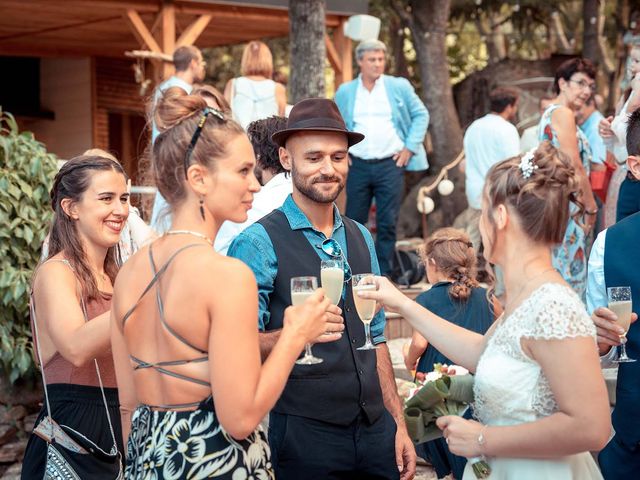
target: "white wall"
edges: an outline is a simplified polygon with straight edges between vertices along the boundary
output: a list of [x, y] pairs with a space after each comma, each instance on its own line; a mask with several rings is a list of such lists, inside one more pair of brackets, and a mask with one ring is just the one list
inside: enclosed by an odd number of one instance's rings
[[37, 139], [47, 145], [47, 150], [64, 159], [70, 158], [92, 147], [91, 77], [91, 62], [89, 58], [42, 58], [40, 74], [41, 105], [43, 110], [48, 110], [54, 112], [56, 120], [32, 119], [23, 119], [20, 123], [24, 129], [32, 131]]

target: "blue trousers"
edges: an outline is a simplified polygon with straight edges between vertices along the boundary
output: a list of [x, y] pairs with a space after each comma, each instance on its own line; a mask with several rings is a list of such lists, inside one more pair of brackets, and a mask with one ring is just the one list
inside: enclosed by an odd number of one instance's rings
[[271, 412], [268, 436], [276, 480], [399, 480], [399, 474], [395, 457], [395, 442], [396, 424], [390, 413], [385, 410], [384, 414], [372, 424], [368, 424], [360, 414], [349, 426], [335, 425], [302, 417]]
[[346, 216], [362, 224], [367, 224], [369, 211], [373, 198], [375, 198], [377, 231], [375, 245], [380, 270], [383, 275], [389, 272], [391, 259], [395, 249], [396, 235], [396, 227], [403, 189], [404, 175], [404, 168], [398, 168], [391, 157], [378, 160], [364, 160], [351, 155], [352, 163], [350, 167], [347, 183], [347, 197]]
[[617, 433], [601, 452], [598, 456], [598, 462], [603, 476], [605, 480], [627, 480], [639, 478], [640, 474], [640, 444], [633, 446], [621, 441]]

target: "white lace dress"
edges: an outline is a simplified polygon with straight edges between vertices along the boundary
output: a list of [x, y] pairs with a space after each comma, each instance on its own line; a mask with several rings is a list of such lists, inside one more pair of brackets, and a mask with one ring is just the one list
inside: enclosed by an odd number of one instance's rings
[[[509, 317], [500, 319], [489, 339], [485, 350], [479, 360], [476, 373], [474, 390], [475, 398], [475, 415], [483, 424], [497, 426], [515, 425], [534, 421], [553, 414], [558, 408], [548, 382], [539, 364], [525, 354], [521, 346], [521, 338], [550, 340], [580, 337], [593, 337], [595, 342], [595, 328], [580, 299], [571, 288], [557, 283], [546, 283], [537, 288]], [[491, 480], [579, 480], [601, 479], [601, 474], [590, 453], [584, 453], [553, 459], [499, 458], [488, 458], [492, 471]], [[469, 462], [464, 473], [463, 480], [476, 480]]]

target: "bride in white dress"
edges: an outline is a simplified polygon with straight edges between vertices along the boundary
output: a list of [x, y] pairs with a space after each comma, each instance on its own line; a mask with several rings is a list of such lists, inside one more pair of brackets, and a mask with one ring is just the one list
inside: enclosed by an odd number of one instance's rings
[[[562, 240], [569, 214], [569, 204], [578, 188], [569, 159], [545, 141], [536, 152], [506, 160], [494, 166], [487, 176], [480, 227], [487, 260], [503, 268], [507, 295], [505, 312], [484, 336], [468, 331], [434, 315], [401, 293], [387, 279], [376, 277], [377, 291], [360, 295], [378, 300], [388, 310], [400, 313], [431, 343], [446, 356], [475, 373], [475, 421], [450, 416], [439, 418], [438, 423], [453, 453], [469, 458], [485, 456], [492, 470], [490, 479], [537, 480], [602, 479], [601, 474], [589, 451], [601, 450], [607, 442], [611, 431], [608, 399], [595, 342], [596, 330], [580, 299], [551, 266], [551, 247]], [[463, 479], [476, 480], [468, 462]]]

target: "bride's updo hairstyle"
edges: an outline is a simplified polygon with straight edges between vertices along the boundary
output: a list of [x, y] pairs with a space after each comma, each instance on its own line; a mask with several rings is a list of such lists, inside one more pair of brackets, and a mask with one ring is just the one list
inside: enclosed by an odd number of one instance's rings
[[570, 203], [576, 204], [572, 213], [577, 218], [581, 218], [584, 208], [580, 200], [581, 193], [570, 158], [547, 141], [543, 141], [536, 149], [519, 156], [508, 159], [494, 165], [488, 172], [485, 187], [485, 194], [489, 211], [487, 217], [494, 227], [493, 209], [500, 204], [507, 206], [511, 212], [516, 212], [521, 227], [532, 241], [553, 246], [562, 242], [570, 215]]
[[154, 112], [155, 123], [160, 132], [153, 146], [151, 168], [153, 178], [159, 191], [169, 204], [174, 206], [183, 201], [186, 196], [185, 157], [197, 129], [202, 123], [202, 130], [193, 147], [188, 162], [191, 165], [198, 163], [211, 171], [215, 170], [216, 160], [227, 153], [228, 142], [237, 135], [243, 135], [245, 131], [228, 114], [227, 104], [218, 106], [222, 108], [213, 107], [213, 112], [204, 117], [205, 109], [209, 108], [206, 99], [197, 94], [188, 95], [180, 88], [170, 88], [159, 100]]

